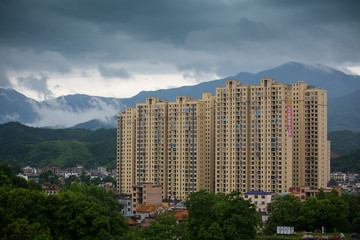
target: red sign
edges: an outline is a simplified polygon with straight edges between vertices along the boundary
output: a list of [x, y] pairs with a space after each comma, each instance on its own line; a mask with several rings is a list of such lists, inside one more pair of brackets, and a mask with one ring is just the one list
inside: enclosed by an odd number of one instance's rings
[[292, 137], [292, 105], [287, 105], [287, 135], [288, 137]]

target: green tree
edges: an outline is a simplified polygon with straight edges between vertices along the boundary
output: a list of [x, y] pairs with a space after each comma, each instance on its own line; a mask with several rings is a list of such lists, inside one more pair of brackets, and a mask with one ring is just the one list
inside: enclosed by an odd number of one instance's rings
[[340, 231], [346, 230], [348, 223], [349, 208], [347, 204], [340, 197], [335, 190], [331, 193], [327, 194], [325, 199], [310, 198], [302, 204], [300, 211], [300, 215], [299, 219], [302, 226], [302, 230], [313, 231], [317, 229], [321, 229], [322, 226], [324, 226], [327, 232]]
[[66, 188], [70, 188], [71, 184], [72, 183], [76, 181], [77, 177], [74, 175], [70, 175], [69, 177], [65, 179], [65, 185], [62, 187]]
[[299, 230], [298, 218], [300, 215], [301, 201], [294, 196], [288, 195], [284, 196], [280, 196], [276, 197], [274, 201], [270, 204], [269, 208], [271, 212], [271, 214], [266, 225], [264, 230], [266, 234], [272, 234], [276, 233], [276, 226], [294, 226], [296, 231]]
[[250, 239], [255, 237], [257, 230], [257, 228], [261, 224], [260, 217], [256, 210], [256, 206], [248, 201], [245, 200], [241, 197], [239, 192], [234, 192], [230, 194], [226, 195], [222, 193], [215, 194], [212, 192], [207, 192], [201, 189], [201, 191], [193, 193], [189, 196], [189, 200], [184, 203], [186, 205], [189, 212], [189, 218], [188, 216], [190, 236], [193, 239]]
[[348, 216], [348, 220], [349, 224], [348, 227], [347, 232], [360, 232], [360, 196], [356, 195], [343, 194], [341, 197], [342, 200], [348, 205], [350, 210]]
[[139, 238], [149, 240], [176, 239], [190, 239], [188, 233], [188, 226], [187, 222], [177, 223], [178, 217], [174, 216], [174, 212], [167, 213], [163, 212], [159, 214], [157, 221], [150, 222], [150, 226], [139, 231]]
[[83, 184], [90, 185], [91, 181], [91, 176], [86, 174], [84, 170], [83, 169], [81, 176], [80, 174], [78, 181], [79, 179], [79, 182]]
[[59, 180], [58, 176], [55, 175], [52, 171], [48, 170], [49, 171], [42, 172], [39, 176], [39, 183], [42, 183], [49, 182], [49, 183], [58, 185], [60, 184], [60, 180]]
[[113, 192], [93, 185], [79, 184], [75, 183], [68, 187], [61, 190], [59, 194], [48, 196], [42, 191], [33, 186], [35, 182], [23, 182], [21, 178], [11, 175], [11, 168], [5, 165], [0, 165], [0, 239], [117, 239], [128, 236], [128, 225], [120, 212], [121, 208], [120, 204], [115, 200]]
[[91, 183], [95, 185], [98, 185], [102, 183], [102, 180], [98, 177], [91, 179]]
[[51, 217], [55, 222], [52, 224], [53, 234], [57, 240], [59, 237], [65, 238], [80, 239], [84, 238], [89, 239], [111, 239], [123, 236], [128, 232], [128, 226], [125, 220], [120, 213], [121, 207], [119, 203], [114, 198], [114, 194], [110, 191], [107, 192], [105, 189], [92, 185], [88, 186], [84, 184], [73, 183], [69, 189], [62, 191], [57, 195], [52, 196], [55, 204], [56, 208]]

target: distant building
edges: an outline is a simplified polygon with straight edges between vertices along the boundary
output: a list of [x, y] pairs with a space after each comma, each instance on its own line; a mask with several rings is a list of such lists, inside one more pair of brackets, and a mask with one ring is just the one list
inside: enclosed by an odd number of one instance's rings
[[347, 182], [348, 177], [346, 173], [338, 172], [334, 172], [330, 173], [330, 180], [336, 181], [338, 183], [342, 183]]
[[113, 185], [113, 183], [111, 182], [108, 182], [104, 183], [98, 185], [106, 189], [107, 190], [108, 190], [112, 189]]
[[25, 167], [21, 169], [23, 170], [24, 174], [38, 174], [38, 172], [36, 168], [28, 166]]
[[106, 167], [102, 166], [97, 168], [97, 172], [102, 175], [107, 175], [108, 173], [106, 169]]
[[131, 195], [118, 195], [116, 198], [117, 200], [123, 207], [121, 211], [121, 213], [125, 216], [131, 216], [133, 215], [132, 210], [132, 200]]
[[42, 186], [41, 184], [42, 188], [47, 195], [51, 195], [59, 193], [59, 186], [50, 184], [42, 184]]
[[268, 192], [258, 191], [251, 191], [243, 194], [245, 200], [246, 200], [250, 199], [252, 203], [254, 203], [257, 207], [257, 211], [262, 213], [266, 213], [268, 212], [267, 208], [270, 203], [271, 203], [272, 199], [272, 194]]
[[132, 187], [132, 191], [131, 195], [132, 199], [132, 207], [134, 215], [136, 213], [136, 209], [140, 204], [147, 205], [157, 205], [162, 203], [162, 186], [160, 185], [154, 185], [151, 183], [143, 183], [140, 185], [135, 185]]
[[61, 168], [59, 167], [54, 166], [56, 167], [51, 167], [51, 171], [57, 176], [60, 176], [61, 174]]
[[[304, 201], [310, 198], [311, 197], [316, 197], [320, 190], [316, 188], [306, 187], [300, 187], [300, 200], [303, 201]], [[331, 192], [334, 188], [338, 193], [340, 196], [343, 192], [343, 190], [339, 187], [333, 186], [335, 187], [331, 187], [323, 188], [322, 189], [325, 194], [327, 194], [331, 193]]]
[[182, 211], [178, 211], [173, 215], [178, 218], [178, 220], [176, 221], [181, 222], [188, 218], [188, 210], [180, 210]]

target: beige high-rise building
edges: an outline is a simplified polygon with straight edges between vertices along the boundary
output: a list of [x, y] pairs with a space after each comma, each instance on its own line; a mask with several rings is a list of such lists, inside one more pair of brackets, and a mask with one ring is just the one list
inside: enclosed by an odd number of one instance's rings
[[234, 190], [244, 192], [255, 190], [280, 193], [285, 192], [292, 186], [292, 152], [291, 137], [287, 137], [286, 119], [287, 93], [291, 90], [291, 86], [280, 83], [275, 83], [273, 79], [262, 79], [260, 85], [249, 86], [245, 84], [240, 84], [238, 80], [227, 81], [226, 87], [216, 87], [216, 117], [217, 125], [216, 141], [215, 180], [215, 191], [228, 193]]
[[213, 150], [214, 138], [213, 130], [214, 124], [214, 97], [209, 93], [203, 93], [203, 99], [192, 99], [186, 96], [178, 96], [175, 102], [169, 102], [155, 98], [147, 98], [145, 103], [138, 103], [135, 108], [127, 108], [125, 112], [118, 115], [118, 179], [119, 193], [130, 193], [132, 185], [146, 182], [163, 185], [163, 198], [184, 199], [192, 192], [202, 189], [213, 190], [214, 148]]
[[204, 189], [211, 191], [228, 193], [235, 190], [245, 192], [256, 190], [279, 193], [285, 193], [292, 187], [308, 186], [315, 187], [325, 187], [329, 178], [329, 143], [327, 139], [327, 111], [326, 90], [314, 88], [301, 81], [291, 85], [276, 82], [272, 79], [262, 79], [259, 85], [240, 84], [239, 80], [228, 80], [225, 87], [217, 87], [215, 96], [204, 92], [202, 99], [194, 99], [184, 96], [178, 96], [175, 102], [169, 102], [155, 98], [147, 98], [145, 103], [138, 103], [135, 108], [127, 108], [125, 112], [118, 115], [118, 187], [120, 193], [130, 193], [132, 185], [147, 182], [163, 185], [163, 198], [184, 199], [192, 192]]

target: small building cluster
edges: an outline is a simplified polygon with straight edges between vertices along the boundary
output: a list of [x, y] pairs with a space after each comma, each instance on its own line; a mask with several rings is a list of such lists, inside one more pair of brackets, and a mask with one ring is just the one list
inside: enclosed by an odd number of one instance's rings
[[[28, 181], [33, 180], [38, 183], [43, 179], [40, 179], [42, 173], [45, 173], [50, 171], [52, 175], [56, 177], [59, 180], [55, 182], [57, 183], [51, 182], [41, 182], [41, 185], [45, 193], [49, 195], [55, 194], [59, 192], [60, 185], [64, 185], [67, 178], [71, 178], [75, 179], [79, 178], [83, 173], [90, 176], [90, 180], [97, 178], [102, 179], [108, 176], [110, 176], [115, 179], [116, 177], [116, 170], [108, 171], [107, 172], [106, 167], [101, 166], [94, 169], [85, 169], [82, 165], [78, 164], [71, 168], [61, 168], [56, 166], [39, 168], [27, 166], [22, 168], [23, 173], [17, 175], [24, 178]], [[115, 192], [115, 185], [111, 182], [106, 182], [98, 184], [98, 185], [103, 187], [108, 190], [113, 189]]]

